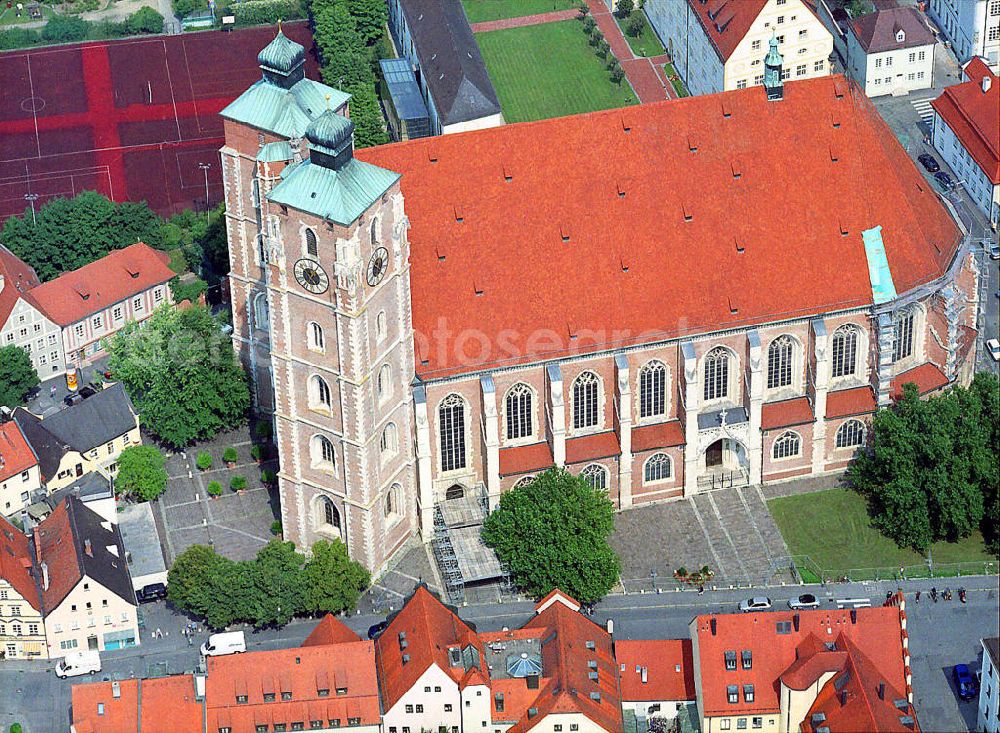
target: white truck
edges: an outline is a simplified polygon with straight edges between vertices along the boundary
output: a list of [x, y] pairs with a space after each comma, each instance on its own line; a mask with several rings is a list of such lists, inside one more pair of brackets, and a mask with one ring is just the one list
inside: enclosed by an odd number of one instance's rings
[[85, 651], [68, 654], [56, 664], [55, 671], [56, 675], [62, 679], [88, 674], [94, 674], [101, 671], [101, 661], [98, 651]]
[[243, 630], [242, 631], [219, 633], [210, 635], [207, 641], [202, 645], [200, 649], [202, 656], [217, 656], [242, 653], [246, 651], [246, 644]]

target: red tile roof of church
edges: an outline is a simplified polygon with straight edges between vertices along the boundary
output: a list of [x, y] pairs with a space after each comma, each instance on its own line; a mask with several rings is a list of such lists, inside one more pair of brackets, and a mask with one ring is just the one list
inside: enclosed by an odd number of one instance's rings
[[803, 396], [797, 398], [767, 403], [762, 406], [761, 428], [765, 430], [770, 430], [804, 424], [815, 420], [812, 408], [808, 398]]
[[[769, 102], [759, 87], [357, 150], [357, 158], [403, 173], [401, 184], [410, 223], [413, 327], [431, 341], [417, 340], [416, 371], [422, 378], [436, 378], [500, 365], [528, 362], [869, 305], [874, 301], [861, 231], [880, 224], [896, 291], [905, 292], [944, 273], [957, 248], [960, 233], [932, 190], [862, 91], [839, 75], [785, 83], [783, 101]], [[443, 324], [455, 341], [432, 338]], [[469, 347], [483, 343], [483, 354]]]
[[870, 386], [863, 386], [854, 388], [829, 392], [827, 398], [827, 404], [826, 417], [829, 419], [862, 415], [875, 411], [876, 403], [873, 390]]
[[904, 384], [912, 382], [916, 384], [919, 394], [926, 394], [949, 384], [949, 380], [938, 366], [930, 362], [928, 362], [901, 373], [892, 379], [891, 386], [892, 397], [897, 399], [902, 396], [902, 388]]

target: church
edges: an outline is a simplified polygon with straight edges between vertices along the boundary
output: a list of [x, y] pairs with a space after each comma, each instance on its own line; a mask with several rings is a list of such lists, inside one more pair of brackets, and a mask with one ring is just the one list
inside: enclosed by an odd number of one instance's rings
[[235, 346], [250, 373], [256, 408], [273, 415], [280, 456], [281, 516], [285, 537], [306, 549], [319, 539], [343, 538], [352, 557], [378, 574], [408, 539], [450, 532], [458, 554], [478, 542], [478, 524], [504, 491], [557, 464], [604, 490], [619, 509], [681, 498], [722, 486], [750, 486], [843, 470], [867, 440], [872, 414], [913, 381], [923, 395], [971, 378], [976, 352], [979, 265], [969, 240], [861, 91], [840, 75], [783, 83], [776, 43], [765, 60], [765, 86], [354, 150], [349, 95], [304, 77], [304, 49], [280, 33], [258, 56], [262, 78], [223, 111], [226, 145], [222, 148]]

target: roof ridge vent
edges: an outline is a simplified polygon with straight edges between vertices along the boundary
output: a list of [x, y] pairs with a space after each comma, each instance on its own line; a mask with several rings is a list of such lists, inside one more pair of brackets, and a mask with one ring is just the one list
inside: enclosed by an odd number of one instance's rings
[[742, 175], [742, 167], [741, 163], [738, 159], [734, 159], [731, 163], [731, 167], [733, 178], [737, 180], [741, 179]]
[[502, 173], [505, 182], [511, 182], [513, 177], [513, 172], [510, 166], [508, 166], [505, 162], [501, 162]]
[[732, 107], [728, 104], [726, 99], [721, 99], [721, 108], [723, 117], [727, 119], [732, 117]]
[[736, 250], [737, 253], [741, 254], [745, 252], [745, 241], [741, 236], [737, 235], [734, 239]]
[[691, 207], [687, 201], [682, 204], [682, 212], [684, 221], [689, 222], [693, 220], [693, 211]]
[[563, 222], [560, 226], [560, 234], [562, 242], [570, 242], [570, 229], [567, 223]]
[[455, 221], [460, 223], [464, 221], [464, 212], [460, 204], [455, 204], [453, 208], [454, 209]]

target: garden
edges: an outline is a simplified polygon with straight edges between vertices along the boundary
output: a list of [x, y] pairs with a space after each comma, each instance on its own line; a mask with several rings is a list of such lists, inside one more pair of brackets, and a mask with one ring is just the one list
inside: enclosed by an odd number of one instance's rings
[[665, 51], [643, 11], [635, 6], [632, 0], [619, 0], [614, 14], [617, 22], [633, 53], [639, 56], [646, 57], [663, 55]]
[[500, 102], [506, 122], [528, 121], [626, 106], [637, 102], [630, 86], [622, 81], [620, 66], [606, 48], [607, 42], [600, 36], [587, 30], [589, 16], [585, 16], [584, 23], [574, 19], [518, 28], [490, 31], [476, 34], [476, 39]]

